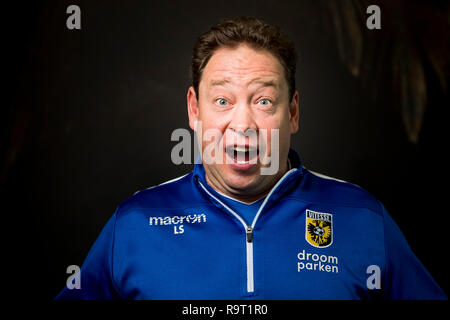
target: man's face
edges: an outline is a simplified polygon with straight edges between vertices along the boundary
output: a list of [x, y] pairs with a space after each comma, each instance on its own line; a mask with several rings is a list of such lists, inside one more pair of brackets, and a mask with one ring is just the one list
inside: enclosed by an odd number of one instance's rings
[[[267, 50], [256, 50], [244, 44], [234, 48], [222, 47], [215, 51], [204, 69], [199, 86], [199, 98], [191, 86], [187, 96], [190, 127], [199, 134], [197, 124], [201, 122], [203, 135], [201, 143], [202, 155], [215, 154], [216, 160], [209, 164], [203, 159], [207, 181], [214, 189], [227, 195], [237, 197], [245, 201], [251, 201], [267, 193], [270, 189], [287, 170], [287, 159], [290, 143], [290, 135], [298, 130], [298, 91], [294, 95], [292, 101], [289, 101], [289, 91], [283, 68], [278, 59]], [[276, 153], [274, 148], [278, 148], [279, 158], [279, 168], [274, 175], [261, 175], [261, 169], [272, 165], [260, 163], [264, 155], [254, 152], [258, 148], [262, 149], [264, 143], [268, 157]], [[212, 128], [221, 135], [214, 139], [204, 134]], [[277, 129], [279, 134], [279, 144], [275, 140], [272, 129]], [[256, 132], [259, 139], [253, 139], [244, 133]], [[267, 139], [261, 140], [261, 134], [264, 130], [267, 134]], [[205, 151], [205, 149], [212, 150], [214, 145], [216, 152]], [[251, 155], [257, 155], [251, 159]]]

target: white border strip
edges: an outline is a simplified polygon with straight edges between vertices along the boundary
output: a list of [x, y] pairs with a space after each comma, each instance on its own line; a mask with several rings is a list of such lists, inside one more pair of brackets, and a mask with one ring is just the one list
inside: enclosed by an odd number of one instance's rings
[[209, 192], [200, 181], [198, 181], [200, 185], [207, 194], [218, 202], [224, 207], [238, 219], [242, 224], [243, 225], [245, 230], [247, 230], [247, 225], [243, 219], [233, 210], [221, 201], [216, 197]]
[[189, 174], [190, 173], [188, 173], [184, 175], [167, 181], [157, 185], [146, 188], [145, 189], [136, 191], [133, 195], [134, 195], [144, 190], [149, 190], [156, 187], [171, 183], [179, 180], [183, 178]]
[[267, 202], [270, 197], [279, 185], [293, 172], [297, 170], [298, 169], [294, 168], [285, 173], [281, 179], [277, 182], [266, 197], [264, 201], [261, 205], [257, 213], [254, 218], [252, 225], [251, 226], [253, 230], [256, 223], [256, 222]]

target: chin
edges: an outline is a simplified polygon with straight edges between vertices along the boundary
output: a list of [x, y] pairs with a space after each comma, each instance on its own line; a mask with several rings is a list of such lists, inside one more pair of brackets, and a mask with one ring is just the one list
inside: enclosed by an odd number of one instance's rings
[[235, 190], [239, 190], [243, 191], [255, 189], [258, 185], [260, 181], [260, 179], [259, 170], [253, 174], [233, 173], [226, 175], [225, 181], [228, 186]]

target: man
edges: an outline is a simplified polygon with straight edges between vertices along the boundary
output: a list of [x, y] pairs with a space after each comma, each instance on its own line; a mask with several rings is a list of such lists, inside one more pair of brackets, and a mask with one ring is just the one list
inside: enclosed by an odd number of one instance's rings
[[195, 45], [191, 68], [193, 84], [188, 90], [187, 101], [190, 127], [197, 132], [202, 158], [195, 166], [194, 171], [180, 178], [137, 193], [119, 206], [91, 249], [81, 269], [81, 289], [65, 288], [57, 298], [66, 299], [363, 299], [383, 297], [387, 299], [446, 299], [445, 295], [411, 251], [400, 231], [381, 204], [364, 190], [354, 185], [316, 174], [303, 167], [299, 156], [290, 147], [290, 135], [298, 131], [299, 111], [299, 95], [295, 88], [296, 53], [293, 44], [276, 28], [254, 18], [241, 18], [223, 21], [200, 37]]

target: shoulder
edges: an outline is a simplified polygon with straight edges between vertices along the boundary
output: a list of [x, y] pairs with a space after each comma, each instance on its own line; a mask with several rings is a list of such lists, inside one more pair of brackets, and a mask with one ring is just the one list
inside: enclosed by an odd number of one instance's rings
[[314, 202], [318, 203], [342, 206], [368, 209], [378, 214], [381, 214], [381, 204], [376, 198], [363, 188], [359, 186], [349, 182], [331, 177], [303, 168], [304, 172], [303, 178], [300, 187], [301, 192], [297, 194], [298, 196], [309, 202]]
[[195, 195], [196, 193], [191, 182], [192, 176], [192, 172], [151, 187], [138, 191], [119, 205], [117, 212], [122, 216], [128, 213], [138, 211], [148, 211], [149, 209], [158, 210], [169, 210], [175, 208], [187, 207], [195, 201]]

